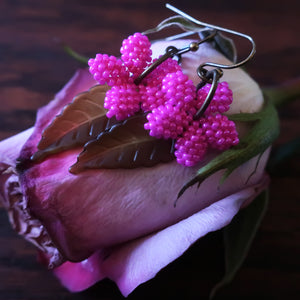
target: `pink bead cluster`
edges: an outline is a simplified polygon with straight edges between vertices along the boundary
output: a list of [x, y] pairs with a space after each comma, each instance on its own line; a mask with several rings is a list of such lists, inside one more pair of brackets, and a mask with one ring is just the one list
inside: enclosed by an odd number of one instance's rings
[[[159, 106], [163, 104], [167, 101], [164, 96], [162, 89], [163, 80], [165, 76], [169, 74], [174, 72], [181, 71], [179, 64], [173, 59], [169, 58], [152, 71], [151, 73], [146, 76], [142, 82], [143, 84], [139, 86], [142, 96], [142, 100], [141, 107], [143, 111], [151, 111]], [[153, 62], [157, 61], [155, 59]]]
[[[227, 82], [220, 82], [212, 100], [209, 105], [205, 112], [205, 115], [208, 115], [213, 114], [218, 112], [221, 113], [228, 111], [232, 102], [232, 91], [230, 90]], [[198, 90], [197, 94], [197, 98], [198, 102], [197, 105], [197, 109], [201, 109], [200, 108], [204, 102], [209, 91], [211, 87], [211, 84], [206, 84], [205, 86]]]
[[127, 118], [132, 112], [136, 112], [140, 110], [140, 95], [135, 86], [128, 84], [118, 86], [114, 86], [107, 92], [105, 100], [104, 107], [108, 109], [107, 115], [108, 119], [114, 116], [119, 120], [123, 120]]
[[145, 130], [150, 130], [149, 134], [154, 137], [159, 138], [170, 139], [175, 139], [184, 132], [184, 130], [189, 127], [189, 123], [192, 119], [190, 115], [189, 115], [178, 107], [167, 103], [158, 107], [153, 109], [147, 116], [148, 122], [144, 126]]
[[128, 39], [123, 40], [122, 46], [120, 50], [121, 54], [122, 54], [121, 59], [123, 60], [124, 64], [132, 74], [132, 77], [135, 78], [146, 68], [151, 59], [152, 52], [150, 48], [151, 44], [146, 36], [140, 33], [136, 33], [133, 35], [128, 37]]
[[183, 165], [188, 166], [192, 166], [196, 163], [202, 160], [207, 151], [208, 145], [207, 138], [204, 131], [201, 127], [199, 121], [193, 121], [181, 137], [178, 138], [175, 145], [175, 155], [177, 159], [177, 162]]
[[97, 54], [95, 58], [89, 60], [90, 72], [100, 84], [107, 84], [112, 87], [106, 94], [104, 106], [108, 111], [106, 115], [110, 118], [115, 116], [117, 120], [123, 120], [133, 115], [140, 110], [147, 112], [147, 121], [144, 126], [152, 137], [175, 140], [175, 155], [178, 162], [185, 166], [192, 166], [202, 160], [209, 147], [221, 150], [225, 150], [239, 142], [238, 136], [234, 122], [230, 121], [223, 113], [229, 110], [232, 99], [232, 93], [226, 82], [219, 83], [213, 98], [203, 116], [198, 120], [194, 120], [195, 114], [202, 105], [210, 89], [210, 83], [197, 91], [193, 83], [182, 71], [177, 61], [169, 58], [159, 65], [138, 84], [133, 83], [135, 79], [152, 63], [150, 43], [147, 37], [138, 32], [123, 41], [120, 51], [122, 55], [120, 59], [112, 56]]
[[129, 72], [124, 65], [122, 61], [113, 56], [109, 56], [105, 54], [97, 54], [95, 58], [88, 61], [90, 73], [93, 74], [95, 80], [102, 84], [102, 85], [107, 84], [110, 86], [118, 86], [127, 83], [129, 76]]

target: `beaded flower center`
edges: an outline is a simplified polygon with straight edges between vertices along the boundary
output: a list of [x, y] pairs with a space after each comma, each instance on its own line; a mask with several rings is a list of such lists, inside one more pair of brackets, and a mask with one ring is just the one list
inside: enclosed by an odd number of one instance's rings
[[193, 166], [203, 159], [209, 147], [223, 151], [239, 143], [238, 134], [234, 122], [229, 120], [223, 113], [229, 110], [232, 100], [232, 93], [227, 82], [220, 82], [212, 99], [203, 116], [198, 120], [194, 120], [194, 116], [205, 100], [210, 89], [210, 84], [205, 85], [197, 91], [192, 81], [183, 72], [177, 61], [169, 58], [159, 65], [138, 84], [133, 83], [135, 79], [156, 60], [151, 59], [151, 44], [147, 37], [138, 32], [123, 41], [121, 49], [121, 59], [103, 54], [97, 54], [95, 58], [89, 60], [89, 69], [95, 80], [102, 84], [112, 86], [105, 96], [104, 107], [108, 110], [107, 115], [108, 119], [115, 116], [117, 120], [124, 120], [140, 111], [147, 113], [147, 121], [144, 125], [145, 130], [149, 131], [151, 137], [175, 140], [175, 155], [178, 163], [187, 166]]

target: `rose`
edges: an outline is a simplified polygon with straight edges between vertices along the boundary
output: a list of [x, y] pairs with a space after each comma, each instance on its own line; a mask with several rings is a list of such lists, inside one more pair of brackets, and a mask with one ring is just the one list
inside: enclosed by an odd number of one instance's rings
[[[108, 170], [93, 170], [74, 175], [68, 172], [68, 167], [74, 163], [80, 150], [75, 149], [56, 154], [37, 164], [31, 162], [30, 157], [34, 153], [42, 131], [61, 110], [77, 94], [93, 86], [95, 82], [86, 70], [79, 70], [53, 101], [38, 111], [37, 120], [34, 127], [2, 142], [0, 146], [0, 179], [3, 202], [8, 211], [10, 219], [16, 230], [41, 250], [49, 265], [64, 285], [72, 291], [81, 291], [105, 277], [115, 280], [125, 297], [140, 284], [154, 277], [158, 271], [183, 253], [195, 241], [209, 232], [217, 230], [227, 225], [239, 210], [249, 204], [267, 184], [264, 168], [268, 155], [268, 151], [259, 159], [254, 158], [237, 168], [221, 186], [219, 182], [223, 172], [219, 171], [205, 180], [200, 187], [194, 186], [185, 191], [174, 208], [174, 202], [180, 189], [198, 168], [206, 163], [214, 154], [209, 154], [202, 163], [194, 168], [186, 168], [175, 163], [161, 164], [151, 168]], [[229, 113], [254, 112], [262, 108], [263, 98], [258, 85], [241, 69], [225, 71], [223, 80], [227, 81], [233, 91], [234, 100]], [[196, 73], [197, 66], [206, 61], [229, 63], [222, 55], [206, 45], [201, 45], [199, 52], [186, 54], [183, 60], [183, 69], [196, 84], [199, 80]], [[153, 46], [154, 57], [162, 53], [168, 44], [161, 42]], [[179, 48], [187, 45], [189, 41], [178, 41], [173, 44]], [[247, 129], [239, 127], [240, 135]], [[22, 162], [17, 166], [18, 159]]]

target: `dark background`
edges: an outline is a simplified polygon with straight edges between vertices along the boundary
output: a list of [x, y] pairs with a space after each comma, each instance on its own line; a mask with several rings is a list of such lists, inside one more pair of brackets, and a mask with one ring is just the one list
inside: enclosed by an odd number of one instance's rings
[[[84, 55], [92, 57], [98, 52], [119, 55], [120, 42], [132, 33], [145, 30], [153, 27], [173, 13], [165, 8], [163, 1], [113, 0], [64, 0], [0, 0], [0, 139], [6, 138], [34, 125], [36, 108], [47, 103], [81, 65], [68, 56], [62, 49], [61, 44], [65, 43]], [[271, 190], [271, 199], [268, 210], [248, 256], [233, 282], [218, 293], [216, 299], [300, 299], [300, 234], [299, 217], [300, 213], [299, 180], [299, 159], [294, 158], [281, 167], [272, 177]], [[300, 43], [299, 38], [300, 24], [299, 17], [300, 5], [298, 0], [220, 1], [168, 1], [173, 5], [198, 19], [246, 33], [252, 36], [257, 44], [257, 55], [247, 66], [247, 70], [263, 86], [278, 85], [300, 75]], [[10, 228], [5, 211], [0, 207], [0, 300], [107, 299], [123, 299], [114, 283], [106, 280], [84, 292], [77, 294], [71, 294], [62, 287], [55, 278], [36, 261], [36, 253], [35, 248], [17, 236]], [[210, 289], [223, 275], [222, 241], [220, 233], [211, 234], [197, 242], [185, 255], [160, 272], [156, 278], [139, 287], [127, 299], [206, 299]], [[299, 101], [280, 110], [281, 124], [281, 135], [275, 145], [283, 144], [299, 135], [299, 115], [300, 105]], [[238, 45], [240, 57], [245, 57], [249, 50], [249, 45], [239, 40]]]

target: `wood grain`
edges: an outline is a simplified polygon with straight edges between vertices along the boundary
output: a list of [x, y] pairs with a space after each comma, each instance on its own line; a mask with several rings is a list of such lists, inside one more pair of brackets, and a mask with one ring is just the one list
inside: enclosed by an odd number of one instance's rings
[[[130, 34], [152, 28], [165, 18], [173, 14], [164, 7], [164, 2], [156, 0], [149, 1], [125, 0], [98, 1], [94, 0], [27, 0], [1, 0], [0, 5], [1, 14], [0, 40], [0, 140], [13, 135], [33, 125], [37, 108], [47, 103], [81, 65], [68, 56], [62, 49], [63, 42], [85, 55], [93, 57], [96, 52], [118, 55], [121, 41]], [[217, 295], [216, 299], [297, 299], [300, 295], [300, 229], [299, 225], [300, 203], [298, 188], [299, 184], [299, 158], [294, 158], [277, 171], [272, 179], [270, 205], [247, 259], [234, 281]], [[202, 20], [244, 32], [253, 36], [257, 44], [257, 53], [254, 60], [247, 66], [249, 72], [262, 86], [277, 85], [300, 75], [299, 1], [293, 0], [214, 1], [169, 1], [173, 5]], [[107, 279], [82, 293], [71, 294], [62, 287], [54, 277], [37, 262], [35, 248], [16, 235], [10, 227], [4, 209], [0, 207], [0, 300], [105, 299], [123, 299], [115, 285]], [[160, 272], [156, 278], [140, 287], [130, 295], [127, 299], [206, 299], [210, 288], [221, 278], [223, 265], [221, 233], [209, 235], [198, 242], [182, 257]], [[300, 101], [280, 110], [281, 134], [276, 143], [278, 145], [299, 136]], [[250, 46], [242, 41], [238, 41], [240, 57], [245, 57]]]

